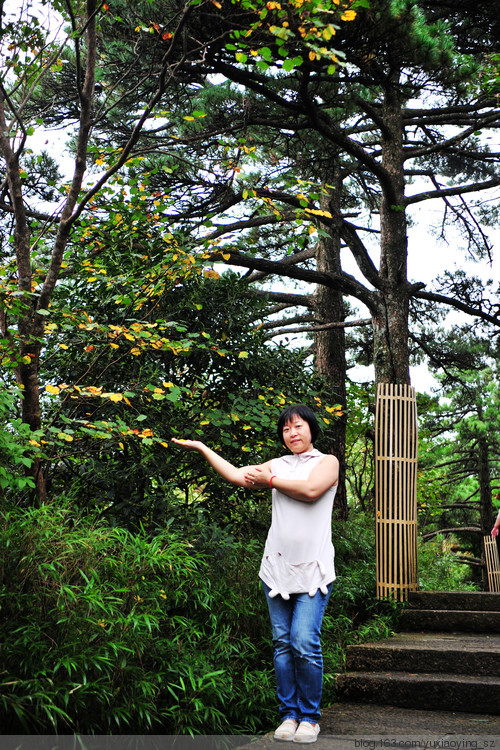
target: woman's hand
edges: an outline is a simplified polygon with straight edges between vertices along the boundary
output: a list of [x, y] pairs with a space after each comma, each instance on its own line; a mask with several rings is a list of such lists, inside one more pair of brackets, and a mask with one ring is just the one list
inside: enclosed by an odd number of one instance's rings
[[196, 450], [200, 451], [204, 447], [204, 443], [200, 441], [171, 438], [171, 442], [175, 443], [181, 447], [187, 450]]
[[496, 526], [495, 525], [491, 531], [491, 535], [494, 539], [495, 538], [498, 536], [499, 532], [499, 527]]
[[259, 466], [250, 466], [246, 468], [245, 475], [245, 480], [249, 486], [253, 486], [256, 489], [268, 487], [272, 475], [270, 465], [266, 464]]

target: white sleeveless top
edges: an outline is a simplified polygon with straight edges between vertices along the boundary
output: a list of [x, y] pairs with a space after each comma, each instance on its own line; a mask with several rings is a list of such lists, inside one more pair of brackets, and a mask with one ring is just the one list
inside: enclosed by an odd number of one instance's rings
[[[336, 489], [336, 485], [312, 502], [298, 501], [273, 488], [272, 493], [272, 522], [269, 530], [259, 573], [259, 577], [270, 587], [269, 597], [274, 597], [279, 594], [286, 600], [290, 598], [290, 594], [308, 592], [312, 598], [318, 589], [327, 594], [327, 585], [335, 580], [334, 549], [331, 538], [331, 518]], [[272, 474], [280, 478], [303, 480], [307, 479], [311, 471], [325, 455], [314, 449], [308, 453], [293, 455], [287, 455], [271, 461]]]

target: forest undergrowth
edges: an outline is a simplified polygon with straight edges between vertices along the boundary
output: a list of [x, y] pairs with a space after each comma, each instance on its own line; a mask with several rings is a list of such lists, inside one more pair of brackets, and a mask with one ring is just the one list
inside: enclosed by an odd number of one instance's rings
[[[80, 513], [67, 501], [61, 500], [37, 508], [3, 507], [0, 516], [0, 637], [2, 644], [0, 663], [0, 725], [4, 734], [253, 734], [269, 730], [275, 724], [277, 713], [268, 615], [257, 577], [263, 540], [238, 537], [234, 530], [195, 519], [172, 518], [166, 528], [155, 532], [112, 527], [99, 517]], [[352, 511], [348, 523], [334, 523], [337, 577], [325, 618], [323, 633], [325, 669], [324, 706], [335, 700], [335, 676], [343, 667], [347, 644], [382, 637], [391, 633], [399, 611], [395, 603], [376, 600], [373, 522], [366, 514]]]

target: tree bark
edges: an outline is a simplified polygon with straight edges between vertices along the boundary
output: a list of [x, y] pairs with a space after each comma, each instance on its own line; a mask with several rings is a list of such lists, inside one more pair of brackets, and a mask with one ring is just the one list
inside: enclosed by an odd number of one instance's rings
[[405, 208], [405, 193], [403, 141], [404, 133], [403, 110], [398, 91], [398, 81], [393, 85], [389, 82], [386, 87], [383, 109], [382, 146], [382, 162], [388, 177], [382, 184], [383, 194], [380, 206], [381, 253], [379, 274], [380, 282], [376, 303], [372, 309], [374, 338], [374, 362], [376, 383], [410, 384], [408, 330], [410, 286], [407, 279], [407, 228]]
[[[333, 397], [337, 403], [341, 404], [344, 410], [343, 416], [335, 420], [333, 427], [333, 434], [327, 449], [338, 458], [340, 466], [340, 474], [335, 503], [336, 515], [342, 520], [346, 520], [348, 515], [345, 474], [346, 436], [347, 415], [346, 410], [346, 371], [345, 326], [338, 326], [315, 332], [315, 362], [318, 373], [327, 378], [331, 385]], [[315, 304], [319, 320], [326, 323], [344, 321], [346, 317], [342, 292], [320, 284], [315, 294]], [[318, 270], [327, 273], [341, 273], [340, 249], [341, 243], [339, 233], [332, 230], [327, 237], [323, 237], [317, 242], [316, 259]], [[340, 211], [341, 182], [336, 178], [335, 183], [336, 188], [332, 193], [332, 197], [322, 205], [322, 209], [330, 211], [334, 215], [338, 215]]]
[[[5, 104], [9, 107], [21, 132], [26, 131], [20, 116], [3, 88], [0, 91], [0, 147], [5, 158], [7, 179], [14, 216], [14, 236], [18, 276], [18, 289], [23, 295], [24, 311], [18, 316], [19, 346], [19, 363], [16, 376], [22, 387], [22, 419], [34, 431], [41, 428], [41, 416], [39, 374], [39, 365], [44, 333], [44, 315], [39, 313], [48, 309], [59, 275], [64, 252], [70, 234], [72, 214], [80, 192], [86, 167], [87, 146], [91, 128], [91, 117], [95, 78], [96, 48], [95, 19], [96, 0], [87, 0], [87, 22], [85, 27], [86, 49], [86, 62], [84, 80], [79, 88], [80, 120], [75, 167], [69, 194], [63, 209], [44, 283], [37, 299], [32, 294], [31, 250], [31, 234], [24, 203], [20, 170], [19, 155], [22, 151], [22, 145], [15, 151], [15, 141], [9, 140]], [[36, 459], [31, 469], [35, 483], [37, 497], [42, 502], [46, 500], [46, 484], [42, 463]]]

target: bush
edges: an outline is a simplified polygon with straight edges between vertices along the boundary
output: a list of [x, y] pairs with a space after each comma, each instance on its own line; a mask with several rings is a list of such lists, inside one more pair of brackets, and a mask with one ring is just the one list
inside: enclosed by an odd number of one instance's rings
[[[117, 528], [109, 528], [93, 519], [77, 517], [66, 504], [27, 510], [12, 508], [0, 513], [0, 545], [2, 564], [0, 579], [0, 626], [1, 650], [0, 722], [5, 733], [109, 733], [222, 734], [258, 731], [258, 720], [244, 721], [248, 715], [268, 712], [274, 690], [269, 659], [259, 648], [260, 628], [252, 624], [260, 598], [256, 581], [251, 593], [245, 568], [251, 563], [252, 550], [247, 547], [243, 556], [231, 549], [232, 565], [226, 565], [225, 574], [214, 587], [208, 558], [172, 528], [152, 538]], [[236, 587], [230, 577], [236, 570], [242, 583]], [[238, 619], [240, 611], [246, 613], [242, 629]], [[255, 633], [243, 631], [250, 624]]]
[[[0, 724], [4, 733], [51, 734], [252, 734], [272, 729], [277, 712], [270, 629], [266, 605], [257, 576], [264, 540], [234, 540], [229, 531], [192, 514], [182, 520], [180, 516], [155, 536], [110, 527], [95, 517], [78, 515], [67, 501], [34, 509], [7, 508], [0, 512], [0, 636], [2, 643], [0, 659]], [[323, 636], [325, 671], [324, 706], [335, 699], [335, 676], [344, 666], [345, 646], [389, 634], [396, 607], [375, 599], [375, 560], [372, 524], [362, 513], [352, 514], [348, 524], [334, 524], [338, 577], [325, 618]]]
[[419, 555], [418, 559], [419, 585], [422, 590], [443, 590], [447, 591], [462, 590], [475, 590], [479, 587], [472, 581], [472, 574], [469, 566], [458, 561], [456, 555], [451, 549], [456, 540], [439, 535], [425, 542], [419, 539]]

